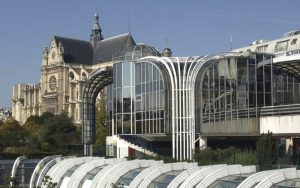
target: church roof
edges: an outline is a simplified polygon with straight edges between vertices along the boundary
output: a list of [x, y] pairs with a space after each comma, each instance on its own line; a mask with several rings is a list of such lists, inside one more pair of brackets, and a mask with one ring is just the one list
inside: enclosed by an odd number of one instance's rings
[[54, 40], [56, 41], [57, 47], [61, 41], [64, 51], [64, 59], [65, 63], [83, 64], [87, 65], [91, 65], [93, 61], [92, 62], [93, 54], [93, 48], [90, 42], [76, 39], [65, 38], [65, 37], [54, 36]]
[[95, 50], [93, 62], [94, 64], [111, 61], [117, 59], [118, 59], [122, 56], [123, 56], [127, 48], [136, 44], [130, 33], [126, 33], [121, 35], [109, 38], [96, 42], [95, 46]]
[[121, 35], [109, 38], [99, 41], [95, 42], [95, 47], [92, 46], [91, 42], [75, 39], [68, 38], [64, 37], [54, 36], [54, 40], [55, 40], [58, 47], [60, 41], [64, 49], [64, 59], [65, 63], [69, 63], [89, 65], [105, 62], [111, 61], [119, 58], [119, 57], [124, 55], [124, 53], [128, 47], [135, 45], [135, 42], [130, 33], [126, 33]]

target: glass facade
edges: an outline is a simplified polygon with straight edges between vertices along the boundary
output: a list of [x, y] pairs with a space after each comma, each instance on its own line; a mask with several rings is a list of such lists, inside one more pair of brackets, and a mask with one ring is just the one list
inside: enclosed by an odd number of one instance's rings
[[148, 187], [149, 188], [167, 188], [168, 186], [174, 178], [182, 172], [184, 171], [182, 170], [176, 170], [172, 171], [162, 174], [151, 182]]
[[223, 178], [219, 179], [209, 186], [208, 188], [234, 188], [238, 187], [241, 182], [244, 181], [247, 177], [251, 175], [252, 174], [244, 174], [240, 175], [233, 175], [227, 176]]
[[137, 175], [142, 172], [145, 168], [136, 168], [138, 169], [134, 169], [129, 171], [119, 179], [116, 183], [117, 185], [121, 185], [125, 186], [125, 187], [130, 185], [130, 184]]
[[112, 128], [110, 132], [113, 134], [156, 134], [165, 133], [165, 125], [164, 121], [165, 115], [165, 90], [164, 81], [161, 72], [154, 64], [147, 62], [137, 62], [125, 61], [114, 64], [113, 85], [108, 86], [108, 98], [107, 102], [108, 110], [108, 120], [109, 124]]
[[217, 135], [232, 136], [236, 135], [253, 136], [260, 134], [260, 117], [269, 115], [266, 108], [300, 103], [300, 80], [299, 74], [293, 64], [273, 63], [273, 55], [260, 53], [229, 53], [212, 56], [179, 57], [144, 57], [141, 61], [126, 60], [113, 64], [113, 84], [108, 87], [108, 119], [110, 130], [109, 135], [126, 134], [130, 135], [135, 134], [172, 134], [172, 156], [180, 160], [192, 158], [192, 152], [195, 148], [195, 135], [200, 133], [204, 136]]
[[[241, 119], [248, 119], [260, 117], [260, 107], [298, 103], [300, 98], [299, 91], [299, 86], [300, 82], [298, 78], [289, 71], [281, 70], [277, 65], [272, 63], [272, 56], [264, 54], [252, 54], [248, 57], [234, 57], [224, 58], [218, 61], [212, 61], [208, 68], [199, 73], [196, 80], [196, 126], [196, 131], [201, 133], [200, 125], [206, 124], [212, 126], [241, 124]], [[255, 120], [246, 122], [250, 126], [258, 126], [258, 122]]]

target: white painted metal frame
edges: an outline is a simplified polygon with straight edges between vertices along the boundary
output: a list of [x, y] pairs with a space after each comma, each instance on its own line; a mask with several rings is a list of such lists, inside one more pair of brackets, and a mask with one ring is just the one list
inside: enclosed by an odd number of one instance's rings
[[52, 175], [52, 181], [58, 183], [58, 187], [60, 187], [61, 182], [62, 184], [63, 179], [62, 179], [65, 173], [70, 169], [77, 165], [82, 165], [90, 161], [95, 160], [102, 159], [98, 157], [80, 157], [68, 162], [61, 166], [61, 168], [57, 170], [55, 174]]
[[186, 170], [190, 168], [196, 167], [198, 165], [195, 163], [179, 162], [177, 163], [171, 163], [165, 164], [160, 167], [157, 169], [153, 171], [145, 177], [138, 187], [139, 188], [144, 188], [149, 186], [153, 180], [154, 180], [161, 175], [168, 172], [178, 170]]
[[129, 186], [131, 188], [137, 188], [143, 180], [146, 177], [152, 172], [158, 169], [163, 165], [161, 164], [155, 164], [145, 169], [136, 176], [133, 180]]
[[212, 167], [216, 168], [219, 167], [224, 167], [227, 165], [223, 164], [218, 164], [220, 165], [207, 166], [203, 166], [195, 167], [188, 169], [185, 171], [184, 171], [174, 178], [170, 184], [169, 183], [168, 188], [178, 187], [191, 176], [195, 173], [201, 170], [202, 169], [206, 169]]
[[146, 168], [155, 165], [162, 165], [163, 163], [163, 161], [156, 161], [148, 160], [146, 161], [142, 161], [136, 162], [138, 163], [133, 162], [127, 165], [123, 166], [119, 168], [114, 171], [113, 170], [113, 174], [111, 174], [110, 178], [107, 183], [106, 186], [106, 188], [110, 188], [112, 183], [116, 183], [121, 177], [131, 170], [133, 170], [139, 168]]
[[184, 171], [174, 178], [170, 183], [167, 188], [176, 188], [180, 186], [186, 179], [194, 173], [200, 170], [202, 168], [200, 167], [194, 167]]
[[188, 177], [185, 180], [181, 185], [180, 188], [192, 188], [194, 187], [205, 178], [206, 175], [215, 171], [219, 169], [222, 169], [227, 168], [227, 165], [215, 165], [211, 166], [205, 167], [201, 169], [200, 169], [192, 174]]
[[65, 158], [61, 157], [58, 157], [56, 158], [55, 158], [47, 163], [43, 168], [39, 174], [39, 175], [36, 182], [36, 187], [41, 187], [42, 185], [43, 178], [44, 178], [47, 173], [53, 166]]
[[14, 162], [11, 173], [11, 178], [15, 178], [16, 172], [18, 167], [21, 162], [22, 161], [27, 159], [28, 158], [24, 155], [19, 157], [14, 161]]
[[[50, 182], [57, 183], [59, 187], [62, 180], [62, 176], [70, 169], [76, 165], [78, 165], [82, 164], [91, 160], [100, 159], [97, 157], [82, 157], [78, 158], [71, 158], [60, 161], [56, 164], [47, 172], [46, 176], [48, 176], [53, 179]], [[42, 187], [44, 187], [43, 185]]]
[[[294, 168], [287, 168], [285, 169], [280, 169], [274, 170], [262, 171], [254, 174], [245, 179], [237, 188], [251, 188], [256, 184], [262, 181], [266, 178], [267, 178], [271, 175], [277, 172], [283, 171], [289, 173], [290, 173], [296, 169]], [[297, 171], [297, 176], [299, 177], [298, 173]], [[291, 176], [290, 174], [289, 176]]]
[[[115, 168], [115, 167], [120, 165], [121, 164], [126, 162], [126, 158], [124, 162], [122, 161], [118, 161], [113, 164], [106, 166], [100, 171], [97, 174], [93, 179], [91, 184], [90, 187], [91, 188], [96, 188], [98, 184], [101, 180], [102, 176], [106, 174], [109, 170], [110, 172], [110, 169]], [[85, 184], [87, 181], [84, 182], [84, 183]]]
[[290, 168], [292, 169], [288, 169], [275, 172], [265, 178], [260, 182], [256, 185], [256, 188], [266, 188], [271, 187], [276, 184], [282, 181], [299, 178], [298, 174], [296, 168]]
[[[156, 64], [157, 62], [163, 66], [167, 71], [168, 72], [171, 83], [171, 88], [172, 114], [172, 119], [171, 123], [172, 127], [172, 157], [178, 159], [178, 154], [176, 151], [175, 142], [175, 129], [177, 128], [177, 124], [175, 118], [175, 113], [177, 116], [175, 105], [175, 96], [176, 96], [175, 92], [175, 88], [177, 84], [176, 72], [174, 68], [173, 63], [168, 59], [164, 59], [154, 56], [147, 56], [149, 57], [141, 58], [140, 61], [146, 61], [146, 62], [150, 60], [152, 63]], [[170, 69], [169, 65], [172, 65]], [[178, 145], [178, 144], [176, 145], [177, 147]]]
[[[111, 187], [111, 183], [114, 183], [114, 181], [117, 181], [119, 177], [114, 174], [121, 173], [122, 175], [122, 169], [127, 168], [138, 168], [141, 166], [142, 166], [146, 167], [151, 166], [152, 163], [155, 163], [155, 161], [151, 160], [135, 160], [131, 161], [123, 162], [113, 166], [105, 171], [100, 171], [100, 173], [98, 173], [92, 181], [97, 183], [96, 188], [100, 188]], [[97, 177], [99, 177], [100, 175], [100, 179], [96, 178]], [[97, 179], [97, 181], [95, 181], [93, 180]], [[120, 169], [121, 171], [119, 171]]]
[[[12, 180], [15, 179], [16, 173], [18, 167], [21, 162], [22, 161], [27, 159], [28, 158], [24, 155], [19, 157], [15, 160], [15, 161], [12, 168], [11, 173], [11, 180]], [[15, 186], [12, 181], [10, 181], [10, 186]]]
[[[64, 187], [70, 188], [78, 188], [83, 178], [92, 170], [98, 167], [105, 166], [103, 165], [113, 164], [126, 161], [125, 159], [118, 158], [110, 159], [98, 158], [100, 159], [95, 159], [87, 162], [82, 165], [77, 169], [75, 171], [69, 178], [70, 178], [66, 186]], [[63, 184], [62, 182], [61, 188], [64, 188]]]
[[249, 166], [233, 165], [229, 165], [231, 166], [227, 166], [227, 168], [216, 170], [207, 175], [196, 187], [197, 188], [206, 188], [208, 187], [217, 180], [224, 177], [231, 175], [245, 174], [250, 173], [255, 173], [256, 171], [256, 170], [255, 166]]
[[[183, 58], [179, 59], [178, 57], [174, 58], [148, 56], [139, 60], [142, 61], [150, 61], [154, 64], [160, 64], [167, 72], [171, 82], [170, 92], [171, 92], [172, 109], [171, 113], [172, 139], [172, 155], [174, 159], [181, 160], [192, 160], [193, 156], [195, 135], [195, 129], [192, 124], [193, 120], [193, 111], [191, 107], [191, 102], [194, 102], [190, 97], [194, 91], [190, 86], [189, 81], [189, 65], [200, 61], [201, 57], [193, 57]], [[184, 64], [184, 69], [181, 71], [180, 64]], [[177, 67], [177, 72], [176, 69], [176, 65]]]
[[42, 170], [45, 165], [50, 161], [54, 159], [54, 158], [61, 157], [60, 155], [56, 155], [54, 156], [48, 156], [44, 158], [38, 163], [33, 172], [31, 176], [30, 182], [29, 184], [29, 188], [34, 188], [36, 186], [35, 183], [37, 180], [38, 176]]
[[[196, 79], [201, 70], [208, 67], [212, 64], [212, 59], [214, 63], [215, 62], [226, 56], [235, 54], [233, 53], [224, 53], [222, 54], [202, 57], [196, 56], [181, 58], [175, 57], [173, 58], [148, 56], [140, 59], [140, 61], [149, 61], [154, 64], [160, 64], [167, 72], [171, 82], [170, 93], [171, 91], [171, 103], [172, 109], [171, 113], [172, 139], [172, 157], [180, 161], [185, 160], [192, 160], [195, 149], [195, 95]], [[183, 64], [183, 69], [182, 71], [179, 64]]]

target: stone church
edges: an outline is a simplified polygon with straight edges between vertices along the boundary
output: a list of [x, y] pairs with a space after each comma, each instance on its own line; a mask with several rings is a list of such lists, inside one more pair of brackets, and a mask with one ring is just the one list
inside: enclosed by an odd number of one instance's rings
[[86, 41], [57, 36], [53, 36], [51, 40], [50, 45], [43, 50], [40, 81], [38, 84], [17, 84], [13, 86], [12, 107], [12, 116], [21, 123], [25, 123], [28, 117], [32, 115], [40, 115], [45, 112], [51, 112], [55, 114], [63, 112], [67, 112], [74, 119], [74, 123], [78, 125], [81, 124], [82, 96], [83, 85], [88, 76], [94, 71], [102, 67], [105, 67], [113, 63], [122, 57], [128, 48], [136, 44], [130, 33], [120, 35], [104, 39], [99, 23], [99, 17], [96, 13], [94, 20], [93, 27], [90, 36], [90, 41]]

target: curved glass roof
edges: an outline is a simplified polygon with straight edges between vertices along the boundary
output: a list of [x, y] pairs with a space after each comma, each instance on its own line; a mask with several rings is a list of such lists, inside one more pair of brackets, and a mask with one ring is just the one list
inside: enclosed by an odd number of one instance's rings
[[242, 174], [240, 175], [233, 175], [227, 176], [223, 178], [219, 179], [209, 186], [209, 188], [221, 188], [225, 187], [228, 188], [234, 188], [238, 187], [239, 184], [243, 181], [249, 176], [252, 174]]
[[296, 179], [294, 179], [283, 181], [272, 186], [272, 188], [287, 188], [300, 187], [300, 179], [298, 178]]
[[178, 175], [185, 170], [173, 170], [175, 171], [170, 171], [166, 173], [164, 173], [159, 176], [151, 182], [151, 184], [147, 187], [150, 188], [167, 188], [171, 181]]
[[150, 56], [161, 56], [161, 55], [154, 47], [143, 44], [137, 44], [139, 45], [129, 47], [126, 51], [124, 55], [124, 60], [135, 60], [139, 59], [143, 57]]
[[79, 185], [79, 187], [82, 187], [85, 181], [88, 180], [93, 180], [93, 179], [97, 174], [99, 172], [105, 167], [108, 165], [103, 165], [98, 167], [97, 167], [87, 173], [81, 181]]
[[130, 184], [133, 180], [139, 173], [145, 169], [146, 168], [139, 168], [131, 170], [125, 174], [118, 180], [116, 184], [118, 185], [129, 186]]

